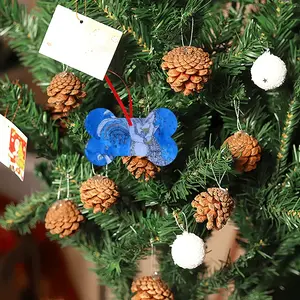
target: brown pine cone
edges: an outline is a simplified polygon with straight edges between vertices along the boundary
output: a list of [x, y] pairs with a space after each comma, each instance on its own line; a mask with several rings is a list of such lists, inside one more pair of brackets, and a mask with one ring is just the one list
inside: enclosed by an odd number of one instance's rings
[[223, 144], [223, 146], [228, 146], [229, 149], [235, 161], [235, 169], [240, 172], [248, 172], [252, 170], [256, 169], [257, 165], [261, 158], [261, 148], [258, 143], [257, 139], [253, 137], [242, 131], [238, 131], [233, 135], [227, 138]]
[[47, 109], [51, 112], [53, 120], [62, 120], [61, 125], [63, 126], [65, 120], [71, 110], [76, 108], [82, 103], [82, 99], [86, 97], [86, 93], [82, 89], [86, 86], [80, 82], [79, 78], [72, 73], [63, 72], [54, 76], [50, 84], [47, 89], [47, 94], [49, 97], [47, 107]]
[[208, 221], [206, 226], [209, 231], [214, 228], [219, 230], [225, 225], [231, 214], [234, 207], [234, 202], [233, 198], [229, 195], [228, 191], [218, 188], [208, 188], [207, 192], [203, 192], [196, 196], [192, 203], [192, 207], [196, 208], [197, 212], [193, 215], [197, 222], [202, 223], [207, 220]]
[[127, 165], [127, 168], [130, 173], [137, 179], [139, 179], [143, 174], [144, 176], [145, 181], [149, 181], [151, 178], [155, 178], [156, 174], [156, 173], [160, 172], [160, 168], [155, 165], [151, 162], [145, 157], [137, 156], [127, 157], [129, 156], [123, 156], [122, 159], [123, 164]]
[[131, 291], [136, 294], [132, 297], [132, 300], [143, 300], [141, 299], [156, 300], [160, 299], [163, 300], [174, 300], [174, 298], [173, 294], [169, 289], [166, 283], [163, 282], [160, 278], [148, 276], [143, 277], [136, 280], [132, 283]]
[[93, 212], [96, 213], [100, 211], [103, 213], [114, 204], [120, 195], [118, 191], [118, 187], [116, 185], [114, 181], [104, 176], [97, 175], [93, 177], [82, 183], [80, 190], [81, 200], [84, 205], [84, 207], [88, 209], [93, 208]]
[[69, 200], [59, 200], [52, 205], [49, 209], [46, 215], [45, 221], [45, 225], [46, 229], [50, 230], [50, 234], [58, 234], [62, 238], [70, 235], [77, 231], [79, 227], [79, 223], [85, 220], [83, 216], [77, 208], [73, 201]]
[[163, 70], [167, 70], [168, 77], [167, 81], [175, 92], [182, 92], [186, 96], [194, 93], [194, 91], [199, 92], [203, 89], [204, 85], [208, 80], [211, 73], [211, 66], [213, 63], [210, 58], [208, 53], [200, 48], [189, 46], [185, 46], [176, 48], [167, 53], [163, 58], [164, 61], [161, 66]]

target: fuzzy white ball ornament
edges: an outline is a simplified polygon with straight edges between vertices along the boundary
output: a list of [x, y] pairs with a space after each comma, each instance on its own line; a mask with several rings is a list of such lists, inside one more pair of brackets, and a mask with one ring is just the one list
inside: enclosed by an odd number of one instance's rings
[[185, 231], [183, 234], [177, 236], [176, 240], [174, 242], [171, 247], [172, 247], [171, 253], [175, 264], [176, 264], [182, 268], [187, 269], [193, 269], [197, 267], [202, 264], [205, 256], [205, 244], [203, 240], [195, 234]]
[[274, 89], [282, 85], [284, 81], [286, 76], [287, 70], [285, 63], [278, 57], [272, 54], [268, 51], [267, 51], [260, 56], [259, 56], [253, 64], [251, 70], [252, 81], [259, 87], [265, 90], [269, 90]]

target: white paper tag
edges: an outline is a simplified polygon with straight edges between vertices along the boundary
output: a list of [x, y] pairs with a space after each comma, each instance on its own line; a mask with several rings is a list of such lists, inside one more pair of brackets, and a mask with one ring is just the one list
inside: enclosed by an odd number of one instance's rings
[[27, 137], [10, 121], [6, 118], [0, 114], [0, 135], [1, 139], [0, 148], [0, 160], [5, 166], [9, 168], [23, 181], [24, 177], [26, 157], [27, 141]]
[[76, 18], [77, 13], [58, 4], [54, 13], [39, 51], [40, 53], [78, 70], [94, 77], [98, 79], [103, 80], [115, 52], [122, 35], [122, 32], [80, 14]]

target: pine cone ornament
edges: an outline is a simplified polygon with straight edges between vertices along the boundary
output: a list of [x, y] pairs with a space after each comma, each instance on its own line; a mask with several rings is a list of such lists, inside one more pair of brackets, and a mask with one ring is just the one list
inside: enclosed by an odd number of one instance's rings
[[82, 103], [82, 99], [86, 97], [86, 93], [82, 89], [86, 86], [80, 82], [79, 78], [72, 73], [64, 72], [55, 75], [47, 89], [47, 94], [49, 97], [47, 107], [47, 109], [51, 112], [53, 121], [58, 119], [65, 120], [71, 110], [76, 108]]
[[84, 205], [86, 209], [93, 208], [94, 213], [100, 212], [105, 213], [107, 209], [111, 207], [116, 201], [120, 195], [118, 191], [118, 187], [116, 185], [114, 181], [104, 176], [97, 175], [84, 182], [81, 186], [80, 190], [81, 200]]
[[156, 174], [156, 173], [160, 172], [160, 168], [155, 165], [151, 162], [145, 157], [135, 156], [130, 157], [128, 156], [124, 156], [126, 157], [122, 157], [122, 162], [126, 165], [129, 172], [137, 179], [138, 179], [143, 175], [144, 175], [145, 181], [149, 181], [151, 178], [155, 178]]
[[234, 207], [234, 202], [233, 198], [229, 195], [228, 191], [218, 188], [208, 188], [207, 192], [203, 192], [196, 196], [192, 202], [192, 206], [198, 210], [194, 215], [197, 222], [202, 223], [207, 220], [208, 221], [206, 226], [209, 231], [214, 228], [219, 230], [225, 225], [231, 214]]
[[84, 220], [83, 216], [77, 208], [73, 201], [69, 200], [59, 200], [52, 205], [49, 209], [46, 215], [45, 221], [45, 225], [46, 229], [50, 230], [50, 234], [59, 234], [60, 238], [68, 236], [72, 234], [78, 230], [80, 222]]
[[167, 285], [161, 279], [157, 277], [148, 276], [144, 276], [144, 277], [138, 279], [133, 282], [132, 285], [131, 289], [132, 293], [136, 293], [132, 298], [132, 300], [140, 300], [144, 299], [153, 300], [174, 300], [174, 297], [172, 293], [169, 289]]
[[204, 85], [208, 80], [211, 73], [211, 66], [213, 63], [210, 58], [208, 53], [200, 48], [189, 46], [185, 46], [176, 48], [167, 53], [163, 58], [163, 62], [161, 66], [163, 70], [167, 70], [168, 77], [167, 81], [175, 92], [182, 92], [186, 96], [194, 93], [194, 91], [199, 92], [203, 89]]
[[235, 167], [237, 171], [242, 172], [248, 172], [252, 170], [256, 169], [257, 165], [261, 158], [261, 148], [258, 143], [257, 139], [253, 137], [242, 131], [238, 131], [233, 135], [227, 138], [222, 146], [228, 146], [229, 149], [235, 161]]

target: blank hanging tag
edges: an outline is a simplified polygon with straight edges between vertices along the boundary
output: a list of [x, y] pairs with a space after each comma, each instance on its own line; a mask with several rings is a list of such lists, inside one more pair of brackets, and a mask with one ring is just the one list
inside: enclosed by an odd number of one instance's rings
[[10, 121], [6, 118], [0, 114], [0, 130], [1, 134], [0, 153], [0, 162], [2, 163], [12, 171], [23, 181], [24, 177], [26, 157], [27, 141], [27, 137]]
[[103, 80], [122, 36], [122, 32], [84, 16], [62, 6], [58, 5], [54, 13], [39, 51], [42, 54], [80, 71], [85, 73], [98, 79]]

